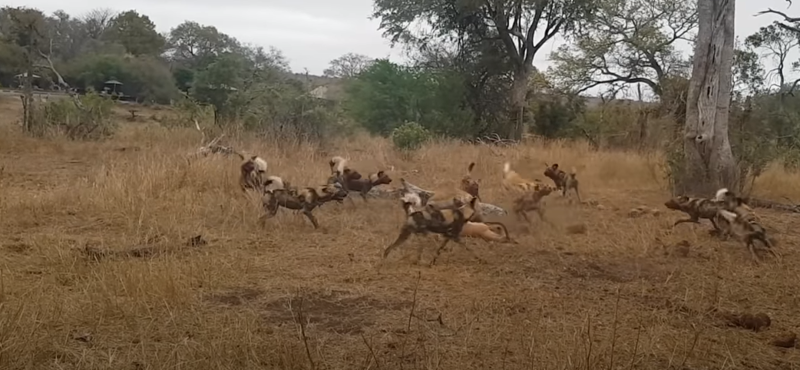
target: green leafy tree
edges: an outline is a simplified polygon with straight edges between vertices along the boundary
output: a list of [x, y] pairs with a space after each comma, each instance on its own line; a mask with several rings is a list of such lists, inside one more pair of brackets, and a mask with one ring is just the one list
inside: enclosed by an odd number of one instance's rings
[[245, 65], [241, 56], [233, 54], [227, 54], [219, 57], [204, 69], [197, 72], [194, 79], [190, 92], [193, 98], [200, 102], [209, 104], [214, 107], [214, 111], [215, 123], [220, 125], [223, 118], [229, 118], [232, 113], [232, 108], [229, 103], [229, 99], [234, 92], [241, 88], [243, 79], [242, 75]]
[[677, 48], [680, 42], [690, 40], [698, 23], [696, 3], [691, 1], [678, 2], [667, 0], [599, 0], [597, 11], [586, 24], [570, 33], [568, 38], [569, 42], [561, 46], [550, 57], [556, 64], [549, 72], [551, 77], [560, 88], [578, 93], [602, 85], [636, 84], [640, 83], [648, 86], [655, 95], [662, 97], [664, 80], [672, 75], [687, 75], [688, 63]]
[[155, 29], [155, 25], [147, 15], [142, 15], [133, 10], [130, 10], [119, 14], [110, 20], [107, 29], [103, 35], [104, 39], [124, 46], [127, 52], [136, 56], [143, 55], [160, 55], [164, 50], [166, 40]]
[[340, 57], [331, 61], [328, 68], [324, 70], [323, 74], [327, 77], [342, 78], [353, 78], [371, 65], [374, 61], [374, 59], [367, 56], [353, 53], [347, 53]]
[[[447, 0], [376, 0], [374, 16], [381, 19], [381, 28], [393, 43], [400, 42], [423, 48], [432, 40], [450, 40], [468, 35], [472, 42], [493, 39], [500, 40], [505, 57], [510, 61], [512, 81], [509, 91], [510, 115], [502, 133], [509, 138], [520, 139], [524, 131], [523, 113], [527, 102], [528, 81], [533, 69], [533, 60], [542, 47], [558, 33], [571, 29], [591, 14], [594, 0], [556, 0], [542, 1], [534, 0], [522, 1], [500, 0], [480, 2], [454, 2]], [[410, 26], [414, 21], [423, 23], [431, 29], [422, 33], [413, 33]]]

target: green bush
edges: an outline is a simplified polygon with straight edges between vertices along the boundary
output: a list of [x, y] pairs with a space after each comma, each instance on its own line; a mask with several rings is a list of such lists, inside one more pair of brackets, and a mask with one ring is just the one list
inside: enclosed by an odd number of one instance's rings
[[427, 141], [431, 138], [431, 133], [421, 125], [415, 122], [407, 122], [397, 127], [392, 131], [391, 138], [396, 148], [403, 150], [417, 150]]
[[84, 96], [73, 98], [65, 98], [46, 103], [43, 107], [38, 125], [40, 129], [49, 131], [54, 130], [73, 140], [93, 140], [100, 139], [113, 135], [117, 125], [110, 119], [114, 102], [110, 99], [91, 92]]

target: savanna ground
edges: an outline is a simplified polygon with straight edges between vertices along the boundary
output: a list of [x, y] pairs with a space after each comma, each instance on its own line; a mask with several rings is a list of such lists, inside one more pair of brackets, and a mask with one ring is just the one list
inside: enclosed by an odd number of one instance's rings
[[[437, 238], [416, 237], [381, 264], [381, 251], [396, 237], [404, 214], [396, 202], [378, 199], [327, 205], [315, 212], [323, 228], [316, 232], [304, 217], [282, 210], [262, 228], [257, 219], [262, 212], [256, 202], [243, 196], [237, 184], [238, 158], [212, 157], [188, 163], [182, 157], [196, 149], [201, 135], [193, 129], [163, 129], [148, 118], [164, 111], [144, 112], [139, 122], [126, 122], [127, 111], [116, 112], [124, 126], [114, 138], [98, 144], [24, 137], [13, 123], [19, 119], [19, 101], [14, 97], [1, 97], [0, 167], [5, 167], [0, 180], [0, 368], [5, 369], [491, 369], [800, 369], [799, 352], [770, 344], [775, 338], [798, 329], [798, 267], [796, 215], [757, 211], [778, 241], [782, 259], [753, 264], [746, 249], [736, 241], [720, 242], [708, 235], [709, 224], [669, 226], [681, 216], [662, 207], [668, 196], [657, 156], [591, 151], [585, 146], [531, 144], [514, 149], [445, 144], [424, 148], [411, 160], [395, 152], [387, 142], [367, 138], [320, 150], [303, 146], [293, 152], [251, 139], [228, 140], [234, 146], [266, 157], [272, 172], [300, 185], [314, 185], [326, 178], [330, 155], [347, 155], [362, 173], [393, 166], [394, 187], [401, 176], [424, 188], [437, 189], [459, 180], [468, 162], [477, 160], [476, 177], [481, 178], [483, 200], [508, 207], [511, 201], [499, 189], [502, 163], [508, 160], [521, 174], [542, 179], [543, 161], [578, 167], [584, 198], [598, 201], [603, 207], [568, 204], [555, 195], [548, 198], [548, 213], [558, 227], [548, 227], [534, 216], [531, 228], [505, 217], [517, 245], [495, 245], [470, 239], [467, 243], [483, 262], [456, 245], [431, 268], [410, 263], [418, 242], [428, 246], [422, 262], [429, 260]], [[756, 195], [771, 199], [800, 199], [800, 177], [774, 166], [756, 183]], [[728, 326], [713, 310], [770, 314], [773, 325], [759, 332]], [[662, 214], [628, 218], [628, 210], [641, 204], [660, 209]], [[567, 226], [582, 223], [588, 226], [586, 234], [567, 234]], [[192, 246], [185, 241], [199, 234], [208, 244]], [[102, 259], [85, 252], [105, 251]]]

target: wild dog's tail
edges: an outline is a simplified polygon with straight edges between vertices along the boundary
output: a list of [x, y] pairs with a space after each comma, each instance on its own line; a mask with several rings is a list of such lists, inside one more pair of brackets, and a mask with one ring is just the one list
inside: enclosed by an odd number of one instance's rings
[[508, 174], [511, 170], [510, 162], [505, 162], [504, 165], [503, 170], [504, 174]]
[[346, 159], [340, 156], [333, 156], [329, 162], [332, 171], [339, 171], [339, 173], [343, 173], [344, 169], [346, 165], [347, 161]]
[[262, 158], [258, 156], [254, 155], [251, 158], [256, 167], [256, 170], [260, 173], [266, 173], [268, 166], [267, 162]]
[[271, 189], [285, 189], [285, 183], [283, 179], [281, 177], [277, 176], [268, 176], [265, 180], [264, 185], [267, 186], [271, 187]]
[[717, 189], [714, 200], [716, 201], [720, 201], [724, 200], [725, 195], [726, 196], [730, 193], [728, 189], [726, 188], [722, 188], [718, 190]]
[[471, 162], [468, 166], [468, 168], [467, 175], [471, 175], [472, 172], [476, 164], [475, 162]]

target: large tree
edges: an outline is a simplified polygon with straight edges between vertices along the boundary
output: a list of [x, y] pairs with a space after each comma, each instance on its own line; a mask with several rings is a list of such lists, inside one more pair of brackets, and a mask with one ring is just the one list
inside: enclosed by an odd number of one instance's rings
[[719, 187], [739, 188], [738, 173], [732, 152], [728, 134], [728, 123], [732, 84], [732, 66], [734, 58], [734, 32], [735, 0], [698, 0], [699, 25], [687, 102], [686, 123], [683, 150], [683, 163], [676, 174], [674, 191], [683, 194], [708, 197]]
[[163, 52], [166, 41], [155, 29], [155, 25], [147, 15], [142, 15], [132, 10], [130, 10], [119, 14], [110, 20], [107, 29], [104, 34], [104, 38], [110, 41], [115, 42], [125, 47], [127, 52], [136, 56], [143, 55], [159, 55]]
[[[504, 136], [514, 139], [520, 139], [525, 130], [523, 119], [523, 111], [527, 102], [528, 82], [533, 69], [534, 58], [544, 45], [560, 32], [570, 29], [584, 20], [591, 12], [594, 1], [588, 0], [495, 0], [455, 2], [451, 0], [375, 0], [374, 17], [381, 19], [380, 29], [395, 42], [403, 42], [422, 48], [432, 39], [440, 40], [445, 39], [458, 40], [467, 35], [472, 39], [498, 39], [502, 44], [505, 56], [511, 61], [513, 80], [510, 90], [510, 115], [505, 126], [499, 129]], [[430, 28], [431, 32], [412, 33], [409, 26], [416, 22], [421, 22]]]
[[364, 70], [371, 66], [375, 60], [367, 56], [353, 53], [348, 53], [331, 61], [328, 68], [323, 71], [324, 76], [338, 78], [353, 78]]
[[672, 75], [682, 75], [688, 72], [688, 63], [677, 47], [681, 42], [688, 43], [697, 27], [697, 4], [689, 1], [655, 0], [598, 0], [598, 10], [590, 23], [570, 34], [566, 43], [550, 56], [556, 65], [549, 73], [559, 86], [579, 93], [600, 85], [635, 84], [640, 83], [648, 86], [657, 97], [663, 94], [662, 84]]

